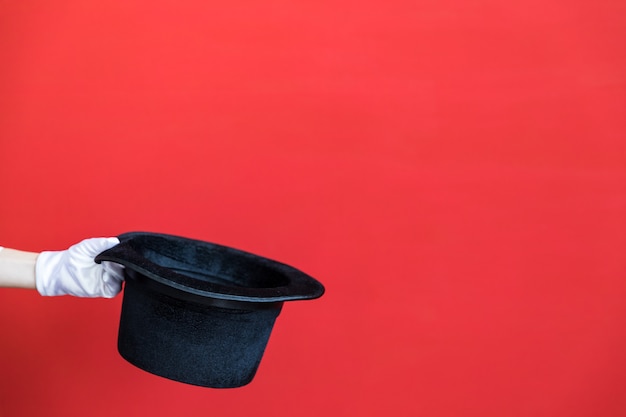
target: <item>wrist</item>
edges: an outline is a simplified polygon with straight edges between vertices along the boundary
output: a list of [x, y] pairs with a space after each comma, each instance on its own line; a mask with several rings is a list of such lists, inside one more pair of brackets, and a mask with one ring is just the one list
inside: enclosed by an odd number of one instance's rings
[[35, 265], [39, 254], [34, 252], [28, 252], [5, 248], [0, 249], [0, 286], [6, 287], [36, 289], [35, 274]]

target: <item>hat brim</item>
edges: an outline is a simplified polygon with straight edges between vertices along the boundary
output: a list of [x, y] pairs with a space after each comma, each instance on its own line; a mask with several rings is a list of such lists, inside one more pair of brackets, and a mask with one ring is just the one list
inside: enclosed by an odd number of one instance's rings
[[247, 252], [213, 243], [171, 235], [147, 232], [130, 232], [119, 236], [120, 243], [95, 257], [96, 262], [108, 261], [118, 263], [154, 281], [177, 291], [211, 299], [258, 303], [271, 303], [296, 300], [314, 299], [323, 295], [324, 289], [322, 284], [310, 276], [297, 269], [285, 264]]

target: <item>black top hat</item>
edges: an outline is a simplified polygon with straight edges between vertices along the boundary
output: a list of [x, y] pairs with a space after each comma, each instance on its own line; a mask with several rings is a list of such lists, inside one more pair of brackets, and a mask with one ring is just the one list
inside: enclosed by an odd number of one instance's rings
[[151, 373], [182, 382], [206, 387], [227, 388], [245, 385], [253, 379], [261, 359], [275, 321], [285, 301], [320, 298], [324, 291], [322, 284], [295, 268], [272, 260], [225, 246], [177, 236], [145, 232], [133, 232], [119, 235], [120, 244], [98, 255], [95, 262], [110, 261], [124, 265], [126, 278], [118, 340], [118, 349], [121, 355], [132, 364]]

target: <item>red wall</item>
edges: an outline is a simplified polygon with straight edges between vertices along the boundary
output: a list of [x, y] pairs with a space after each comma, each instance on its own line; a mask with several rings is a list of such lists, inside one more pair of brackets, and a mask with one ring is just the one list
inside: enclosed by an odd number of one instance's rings
[[328, 291], [321, 300], [286, 304], [254, 382], [234, 391], [202, 389], [160, 379], [130, 366], [116, 353], [116, 333], [121, 301], [39, 297], [35, 292], [11, 289], [0, 290], [0, 416], [327, 416], [624, 416], [626, 376], [626, 20], [622, 1], [463, 1], [459, 0], [323, 1], [47, 1], [2, 1], [0, 24], [0, 245], [31, 250], [62, 249], [83, 238], [140, 230], [178, 234], [234, 246], [291, 264], [322, 280]]

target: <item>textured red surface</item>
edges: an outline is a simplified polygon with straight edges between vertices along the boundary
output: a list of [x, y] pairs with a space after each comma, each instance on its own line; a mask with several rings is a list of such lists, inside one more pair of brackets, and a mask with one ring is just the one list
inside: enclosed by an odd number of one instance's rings
[[120, 300], [44, 299], [29, 291], [0, 290], [0, 416], [109, 416], [113, 415], [260, 416], [622, 416], [626, 414], [626, 116], [626, 11], [621, 1], [345, 1], [81, 1], [51, 2], [24, 0], [0, 4], [0, 245], [32, 250], [61, 249], [83, 238], [139, 230], [172, 233], [230, 245], [291, 264], [322, 280], [328, 292], [321, 300], [289, 303], [279, 318], [255, 381], [237, 390], [207, 390], [167, 381], [138, 370], [119, 358], [115, 346]]

